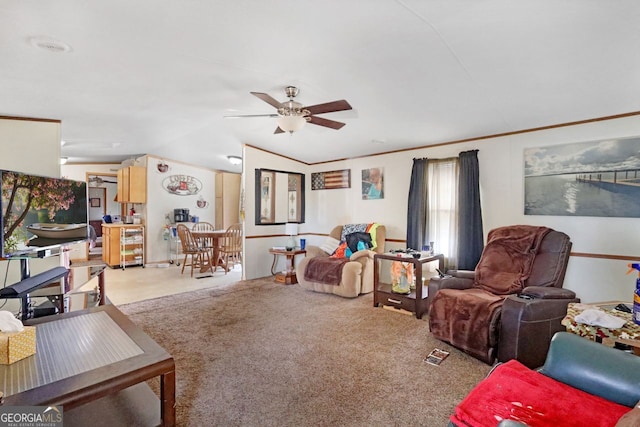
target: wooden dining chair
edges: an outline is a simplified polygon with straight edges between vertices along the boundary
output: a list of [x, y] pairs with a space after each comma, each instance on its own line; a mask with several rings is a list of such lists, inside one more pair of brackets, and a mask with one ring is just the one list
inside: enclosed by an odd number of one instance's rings
[[[197, 238], [200, 247], [207, 248], [211, 253], [209, 258], [213, 258], [212, 254], [214, 249], [214, 238]], [[193, 231], [213, 231], [215, 230], [214, 226], [210, 223], [206, 222], [196, 222], [191, 229]]]
[[220, 252], [226, 266], [225, 275], [230, 269], [230, 260], [233, 260], [234, 263], [242, 261], [242, 223], [237, 223], [228, 227], [222, 241]]
[[198, 222], [194, 224], [192, 228], [193, 231], [213, 231], [215, 227], [211, 224], [207, 222]]
[[181, 273], [184, 274], [184, 269], [187, 264], [187, 260], [190, 255], [191, 259], [190, 266], [191, 268], [191, 277], [193, 277], [193, 271], [194, 267], [199, 268], [206, 264], [210, 264], [210, 249], [206, 248], [200, 246], [198, 241], [194, 237], [188, 227], [183, 224], [177, 224], [177, 233], [182, 245], [182, 250], [185, 256], [184, 259]]

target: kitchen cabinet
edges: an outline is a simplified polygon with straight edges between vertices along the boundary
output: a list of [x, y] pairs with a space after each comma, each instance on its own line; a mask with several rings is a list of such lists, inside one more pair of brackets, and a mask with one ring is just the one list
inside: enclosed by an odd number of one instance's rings
[[226, 229], [231, 225], [240, 222], [239, 213], [241, 178], [241, 174], [222, 172], [217, 172], [215, 178], [215, 229]]
[[146, 203], [146, 168], [139, 166], [127, 166], [118, 170], [117, 175], [118, 186], [117, 201], [121, 203]]
[[[123, 229], [128, 230], [136, 230], [140, 235], [144, 236], [144, 231], [143, 226], [136, 224], [102, 224], [102, 230], [103, 234], [102, 238], [103, 250], [103, 262], [111, 267], [122, 267], [122, 243], [126, 243], [123, 240], [121, 243], [121, 236], [128, 233], [122, 231]], [[142, 253], [138, 254], [140, 260], [142, 260], [144, 256], [144, 237], [142, 237], [139, 247], [142, 251]]]

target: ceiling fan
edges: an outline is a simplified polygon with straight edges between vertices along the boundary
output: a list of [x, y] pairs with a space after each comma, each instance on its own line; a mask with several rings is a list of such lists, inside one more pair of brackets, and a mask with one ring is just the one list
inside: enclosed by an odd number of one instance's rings
[[99, 186], [105, 183], [117, 184], [117, 181], [113, 181], [105, 180], [99, 176], [89, 177], [89, 183], [93, 183]]
[[346, 100], [341, 100], [309, 106], [304, 106], [293, 99], [299, 94], [299, 89], [293, 86], [286, 86], [285, 93], [289, 100], [281, 103], [266, 93], [256, 92], [249, 92], [253, 95], [259, 98], [277, 109], [277, 114], [252, 115], [238, 116], [227, 116], [227, 118], [248, 117], [271, 117], [278, 118], [277, 122], [278, 126], [273, 134], [288, 132], [292, 133], [301, 129], [307, 122], [316, 125], [338, 130], [346, 124], [344, 123], [316, 116], [314, 115], [347, 110], [353, 109]]

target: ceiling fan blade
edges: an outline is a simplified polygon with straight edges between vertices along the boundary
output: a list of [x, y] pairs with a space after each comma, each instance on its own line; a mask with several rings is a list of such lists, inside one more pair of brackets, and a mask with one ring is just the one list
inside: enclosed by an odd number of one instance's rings
[[349, 103], [345, 100], [336, 101], [304, 107], [303, 109], [309, 111], [311, 115], [339, 111], [347, 110], [351, 110], [352, 108]]
[[285, 133], [285, 131], [283, 130], [278, 126], [274, 132], [274, 134]]
[[249, 92], [253, 95], [257, 97], [276, 108], [276, 109], [281, 108], [281, 103], [279, 102], [269, 95], [265, 93], [255, 92]]
[[235, 115], [223, 116], [223, 118], [228, 119], [245, 118], [250, 117], [248, 118], [257, 117], [262, 117], [275, 118], [279, 117], [279, 115], [275, 113], [271, 114], [261, 114], [241, 115]]
[[308, 116], [309, 118], [309, 123], [338, 130], [344, 126], [345, 126], [345, 123], [340, 122], [319, 117], [312, 116]]

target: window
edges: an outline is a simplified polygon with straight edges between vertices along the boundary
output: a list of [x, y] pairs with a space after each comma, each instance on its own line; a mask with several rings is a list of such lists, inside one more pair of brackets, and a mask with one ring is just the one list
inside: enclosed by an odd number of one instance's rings
[[449, 269], [473, 270], [480, 258], [483, 248], [482, 214], [480, 200], [478, 150], [470, 150], [460, 153], [458, 157], [445, 159], [414, 158], [409, 189], [407, 213], [407, 247], [419, 248], [433, 240], [436, 252], [444, 254]]
[[459, 165], [458, 158], [429, 160], [427, 168], [428, 195], [427, 208], [427, 237], [429, 242], [434, 242], [435, 252], [444, 254], [449, 268], [455, 269], [457, 265], [458, 202], [458, 187]]

